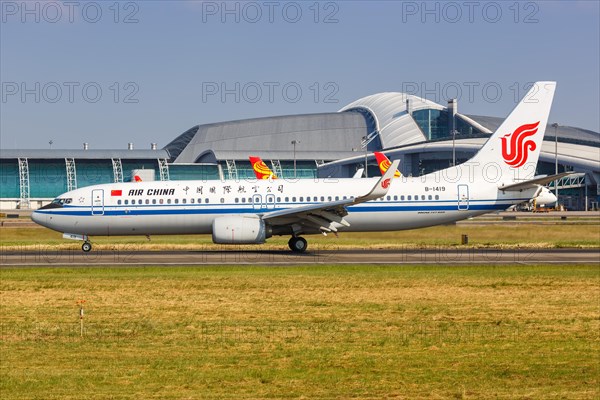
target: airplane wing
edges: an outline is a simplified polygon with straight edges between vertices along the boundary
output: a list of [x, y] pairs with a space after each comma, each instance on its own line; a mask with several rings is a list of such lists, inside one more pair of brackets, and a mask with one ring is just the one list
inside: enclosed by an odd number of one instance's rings
[[518, 191], [535, 188], [541, 185], [545, 185], [551, 182], [569, 175], [575, 172], [565, 172], [558, 174], [554, 175], [546, 176], [512, 184], [504, 186], [505, 185], [499, 186], [499, 190], [506, 191]]
[[332, 224], [335, 222], [345, 226], [350, 226], [348, 222], [344, 220], [344, 216], [348, 215], [347, 206], [358, 204], [379, 198], [385, 196], [388, 191], [395, 171], [400, 161], [396, 160], [388, 170], [377, 182], [367, 194], [357, 197], [353, 197], [343, 200], [321, 203], [300, 207], [274, 211], [262, 214], [262, 219], [273, 225], [287, 225], [300, 224], [314, 227], [324, 232], [338, 231]]

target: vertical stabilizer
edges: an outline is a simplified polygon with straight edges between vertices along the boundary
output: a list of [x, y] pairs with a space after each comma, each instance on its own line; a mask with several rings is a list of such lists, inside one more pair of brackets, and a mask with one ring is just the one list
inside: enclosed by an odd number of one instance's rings
[[250, 156], [249, 159], [252, 165], [253, 170], [258, 180], [259, 179], [277, 179], [277, 177], [272, 171], [264, 162], [260, 157]]
[[474, 157], [468, 162], [475, 171], [483, 172], [484, 178], [490, 175], [497, 177], [499, 173], [503, 182], [517, 181], [532, 178], [535, 172], [557, 82], [536, 82], [497, 130]]
[[[379, 152], [374, 152], [375, 157], [379, 166], [381, 174], [383, 175], [391, 165], [391, 161], [383, 153]], [[397, 169], [395, 173], [394, 172], [394, 177], [396, 178], [401, 176], [400, 172]]]

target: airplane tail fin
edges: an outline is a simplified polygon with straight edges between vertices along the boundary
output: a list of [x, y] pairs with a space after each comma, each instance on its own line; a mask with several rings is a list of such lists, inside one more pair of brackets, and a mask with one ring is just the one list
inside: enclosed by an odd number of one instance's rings
[[533, 178], [535, 172], [557, 82], [536, 82], [501, 125], [473, 158], [468, 162], [473, 166], [475, 171], [479, 171], [485, 178], [498, 179], [504, 182], [513, 182]]
[[[391, 164], [390, 160], [383, 153], [379, 152], [374, 152], [375, 157], [380, 169], [382, 175], [386, 174], [385, 173], [389, 168]], [[396, 170], [394, 174], [394, 178], [402, 177], [401, 176], [400, 171]]]
[[277, 179], [277, 177], [271, 170], [264, 162], [260, 157], [250, 156], [249, 159], [252, 165], [252, 167], [257, 178], [258, 179]]

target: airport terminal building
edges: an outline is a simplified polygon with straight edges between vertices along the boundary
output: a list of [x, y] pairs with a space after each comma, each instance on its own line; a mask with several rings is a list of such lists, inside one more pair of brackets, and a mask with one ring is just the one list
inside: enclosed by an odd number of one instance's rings
[[[176, 180], [255, 179], [247, 156], [260, 156], [279, 177], [307, 179], [334, 177], [350, 177], [367, 164], [366, 176], [379, 175], [379, 169], [372, 155], [372, 151], [384, 151], [388, 157], [401, 160], [400, 171], [407, 176], [418, 176], [469, 160], [499, 126], [503, 118], [460, 114], [456, 100], [443, 105], [405, 93], [392, 92], [371, 95], [352, 102], [337, 112], [269, 117], [197, 125], [176, 137], [161, 150], [154, 144], [148, 144], [148, 150], [136, 149], [133, 144], [122, 150], [114, 149], [104, 150], [90, 149], [85, 143], [82, 150], [46, 150], [0, 149], [0, 209], [37, 208], [68, 190], [103, 183], [130, 181], [135, 174], [142, 175], [144, 180]], [[557, 182], [560, 203], [570, 210], [583, 210], [598, 207], [600, 188], [600, 133], [561, 125], [547, 127], [538, 165], [538, 175], [567, 171], [576, 172]]]

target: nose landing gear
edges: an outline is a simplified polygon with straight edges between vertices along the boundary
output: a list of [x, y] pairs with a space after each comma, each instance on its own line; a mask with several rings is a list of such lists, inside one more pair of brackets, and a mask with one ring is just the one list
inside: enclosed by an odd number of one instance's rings
[[82, 251], [86, 253], [91, 251], [92, 247], [91, 243], [87, 241], [85, 241], [82, 245]]
[[288, 242], [288, 244], [289, 248], [294, 252], [298, 253], [302, 253], [306, 251], [307, 247], [307, 242], [304, 238], [295, 236], [292, 236]]

